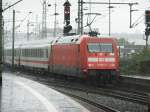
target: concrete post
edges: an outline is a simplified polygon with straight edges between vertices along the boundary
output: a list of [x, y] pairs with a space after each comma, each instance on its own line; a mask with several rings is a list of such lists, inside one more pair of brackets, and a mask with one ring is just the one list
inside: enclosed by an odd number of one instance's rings
[[150, 93], [148, 96], [148, 104], [149, 102], [148, 107], [148, 112], [150, 112]]
[[12, 36], [12, 71], [14, 71], [14, 47], [15, 35], [15, 10], [13, 10], [13, 27], [12, 31], [13, 29]]
[[3, 13], [2, 6], [2, 0], [0, 0], [0, 85], [2, 85], [2, 55], [3, 57], [2, 50], [3, 50], [2, 47], [2, 30], [3, 32], [2, 27], [3, 29], [2, 20], [2, 11]]

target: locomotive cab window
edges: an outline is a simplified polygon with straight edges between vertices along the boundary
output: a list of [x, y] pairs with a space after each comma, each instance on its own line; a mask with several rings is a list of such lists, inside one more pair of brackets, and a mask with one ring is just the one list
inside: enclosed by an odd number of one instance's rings
[[99, 52], [111, 52], [112, 54], [113, 50], [112, 43], [89, 43], [88, 46], [88, 50], [90, 53]]
[[95, 52], [100, 52], [100, 48], [99, 43], [89, 43], [88, 46], [88, 51], [92, 53]]

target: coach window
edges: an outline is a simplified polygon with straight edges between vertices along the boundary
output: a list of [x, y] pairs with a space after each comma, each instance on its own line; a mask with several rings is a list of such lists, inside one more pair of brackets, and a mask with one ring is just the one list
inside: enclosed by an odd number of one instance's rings
[[39, 57], [39, 49], [37, 49], [37, 57]]
[[31, 49], [29, 49], [29, 57], [31, 57]]
[[24, 49], [24, 55], [26, 58], [26, 49]]
[[41, 57], [41, 49], [39, 49], [39, 57]]
[[40, 57], [43, 57], [43, 51], [44, 50], [40, 49]]
[[30, 57], [32, 57], [32, 49], [30, 49]]
[[31, 49], [29, 49], [28, 56], [31, 57]]
[[26, 48], [26, 58], [28, 55], [28, 50]]
[[25, 57], [27, 57], [27, 49], [25, 49]]
[[44, 59], [44, 49], [40, 49], [42, 50], [42, 56]]
[[25, 49], [23, 49], [23, 56], [25, 56]]
[[40, 49], [40, 57], [43, 57], [43, 51], [44, 50]]
[[46, 49], [46, 58], [48, 58], [48, 49]]
[[33, 49], [31, 49], [31, 57], [33, 57]]
[[28, 49], [28, 57], [30, 57], [30, 49]]
[[37, 49], [37, 57], [39, 57], [39, 49]]
[[35, 57], [37, 57], [37, 49], [35, 49]]
[[42, 58], [46, 57], [44, 55], [44, 49], [41, 49], [42, 53]]
[[40, 49], [38, 49], [38, 57], [40, 57]]
[[35, 57], [37, 57], [37, 49], [35, 49]]
[[10, 56], [12, 56], [12, 50], [10, 50]]
[[39, 57], [41, 57], [41, 49], [39, 49]]
[[36, 49], [34, 49], [34, 57], [36, 57]]
[[32, 57], [35, 57], [35, 49], [33, 49], [32, 52]]
[[39, 49], [39, 57], [41, 57], [41, 49]]
[[32, 57], [35, 57], [34, 52], [36, 50], [32, 49]]
[[11, 54], [11, 50], [9, 50], [9, 56], [11, 56], [12, 52]]
[[44, 51], [43, 53], [44, 49], [41, 49], [41, 57], [44, 57]]
[[41, 53], [40, 57], [43, 57], [43, 49], [40, 49]]
[[22, 49], [22, 55], [24, 58], [24, 49]]
[[16, 56], [16, 50], [14, 50], [14, 56]]
[[9, 55], [9, 51], [7, 49], [6, 54], [8, 57]]
[[34, 57], [34, 49], [32, 49], [32, 57]]
[[27, 57], [29, 57], [29, 49], [27, 49]]
[[15, 56], [18, 56], [18, 49], [16, 49], [16, 53]]
[[27, 50], [25, 48], [25, 58], [27, 55]]
[[17, 56], [17, 51], [19, 50], [15, 49], [15, 56]]
[[26, 50], [24, 48], [24, 58], [26, 55]]
[[36, 57], [38, 57], [38, 49], [36, 49]]
[[32, 49], [30, 49], [30, 57], [32, 57]]
[[31, 57], [33, 57], [33, 49], [31, 49]]
[[25, 57], [27, 57], [27, 50], [25, 48]]
[[24, 56], [24, 50], [22, 48], [22, 56]]

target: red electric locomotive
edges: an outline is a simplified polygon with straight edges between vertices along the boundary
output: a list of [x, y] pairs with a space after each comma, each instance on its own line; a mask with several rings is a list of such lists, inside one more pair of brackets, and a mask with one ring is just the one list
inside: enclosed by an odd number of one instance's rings
[[115, 39], [109, 38], [105, 38], [91, 37], [87, 35], [82, 35], [84, 36], [74, 36], [62, 37], [55, 41], [52, 46], [52, 55], [51, 59], [52, 61], [51, 66], [54, 68], [50, 69], [55, 73], [69, 75], [69, 76], [82, 77], [86, 78], [91, 76], [102, 77], [111, 77], [116, 74], [116, 78], [119, 70], [119, 59], [117, 45]]

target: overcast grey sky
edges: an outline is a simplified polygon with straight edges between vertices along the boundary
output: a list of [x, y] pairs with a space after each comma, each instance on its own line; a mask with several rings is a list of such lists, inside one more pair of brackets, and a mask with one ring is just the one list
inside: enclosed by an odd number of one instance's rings
[[[134, 12], [133, 13], [133, 22], [135, 22], [140, 16], [142, 20], [140, 24], [134, 28], [132, 29], [129, 28], [129, 6], [127, 5], [114, 5], [112, 6], [116, 7], [111, 10], [111, 32], [114, 33], [119, 33], [123, 32], [132, 33], [143, 33], [145, 28], [144, 19], [144, 10], [149, 8], [150, 6], [150, 0], [111, 0], [111, 2], [137, 2], [140, 4], [136, 6], [133, 6], [133, 9], [137, 9], [140, 11]], [[36, 17], [38, 17], [38, 22], [41, 22], [42, 8], [42, 0], [24, 0], [18, 4], [14, 7], [8, 10], [3, 14], [5, 20], [12, 20], [12, 10], [13, 8], [17, 11], [20, 11], [20, 13], [16, 13], [16, 20], [19, 20], [24, 19], [28, 12], [31, 11], [34, 13], [32, 14], [28, 17], [26, 19], [21, 25], [21, 26], [18, 30], [22, 31], [26, 31], [26, 23], [28, 19], [35, 22], [36, 21]], [[95, 28], [99, 28], [100, 33], [108, 33], [108, 5], [92, 5], [92, 12], [95, 12], [103, 14], [101, 16], [97, 16], [95, 21], [93, 22], [92, 27]], [[48, 3], [52, 5], [52, 6], [47, 8], [47, 27], [49, 27], [53, 28], [54, 24], [54, 15], [53, 17], [54, 12], [54, 8], [55, 0], [47, 0]], [[56, 26], [61, 27], [63, 27], [64, 26], [63, 21], [63, 3], [67, 0], [56, 0], [57, 6], [57, 11], [59, 14], [59, 16], [57, 16], [58, 25]], [[71, 7], [71, 23], [74, 29], [75, 28], [78, 27], [77, 26], [75, 22], [75, 18], [77, 18], [77, 0], [69, 0], [72, 6]], [[5, 0], [3, 3], [5, 7], [19, 0]], [[7, 27], [7, 29], [11, 29], [12, 22], [6, 22], [5, 27]], [[107, 2], [110, 0], [92, 0], [90, 1], [96, 2]], [[84, 26], [86, 23], [87, 16], [84, 16]], [[90, 6], [88, 5], [84, 5], [84, 7], [88, 8]], [[89, 11], [84, 11], [84, 13], [87, 13]], [[17, 22], [16, 25], [20, 24], [21, 23]], [[85, 1], [89, 1], [90, 0], [83, 0]]]

